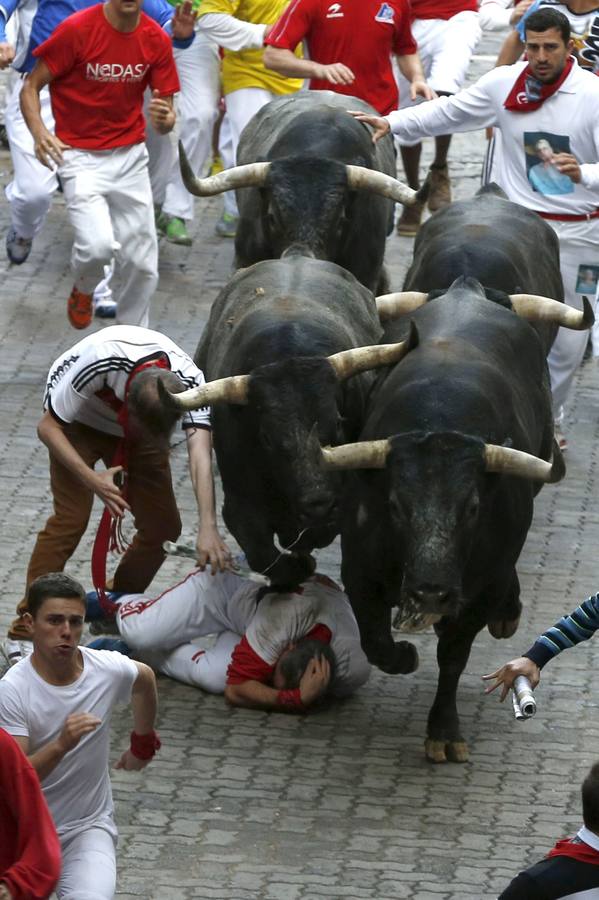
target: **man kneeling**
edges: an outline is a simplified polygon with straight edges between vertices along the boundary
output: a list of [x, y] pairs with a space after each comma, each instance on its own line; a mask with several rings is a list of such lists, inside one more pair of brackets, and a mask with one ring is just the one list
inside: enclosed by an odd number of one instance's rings
[[[213, 693], [223, 693], [228, 702], [237, 706], [288, 711], [303, 710], [327, 693], [337, 697], [349, 695], [368, 679], [370, 666], [361, 648], [359, 630], [347, 598], [336, 584], [324, 576], [315, 575], [293, 593], [264, 593], [263, 586], [230, 572], [209, 574], [194, 570], [179, 584], [154, 599], [139, 595], [125, 595], [120, 598], [116, 621], [120, 634], [132, 654], [166, 675]], [[217, 635], [212, 648], [203, 649], [194, 641], [208, 635]], [[89, 646], [123, 648], [122, 643], [103, 639]]]

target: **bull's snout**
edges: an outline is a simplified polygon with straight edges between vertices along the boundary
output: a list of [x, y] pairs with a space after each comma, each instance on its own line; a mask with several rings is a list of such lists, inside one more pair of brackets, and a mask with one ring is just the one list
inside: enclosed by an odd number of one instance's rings
[[455, 588], [434, 584], [424, 584], [409, 590], [409, 594], [412, 600], [422, 612], [444, 615], [449, 613], [453, 609], [459, 598], [459, 591]]
[[300, 516], [305, 525], [315, 522], [330, 521], [337, 515], [337, 502], [335, 496], [327, 493], [315, 492], [306, 496], [302, 499]]

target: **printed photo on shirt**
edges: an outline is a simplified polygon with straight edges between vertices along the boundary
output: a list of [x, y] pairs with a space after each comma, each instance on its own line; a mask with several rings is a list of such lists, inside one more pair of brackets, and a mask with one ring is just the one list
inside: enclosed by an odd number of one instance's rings
[[527, 176], [533, 190], [544, 195], [562, 195], [574, 192], [574, 183], [567, 175], [560, 173], [554, 162], [555, 155], [561, 153], [570, 153], [570, 138], [566, 135], [558, 135], [546, 132], [524, 132], [524, 146]]
[[575, 292], [582, 294], [594, 296], [596, 292], [599, 279], [599, 265], [581, 264], [578, 269]]

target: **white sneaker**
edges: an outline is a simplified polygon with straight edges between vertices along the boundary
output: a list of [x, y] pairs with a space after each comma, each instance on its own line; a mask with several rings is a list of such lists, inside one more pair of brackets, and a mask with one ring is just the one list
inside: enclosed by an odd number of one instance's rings
[[98, 318], [113, 319], [116, 317], [117, 309], [117, 304], [113, 297], [113, 293], [110, 287], [110, 282], [114, 273], [114, 259], [109, 266], [104, 266], [104, 277], [98, 284], [93, 292], [94, 316]]
[[33, 651], [33, 642], [25, 640], [14, 640], [7, 637], [1, 645], [3, 654], [8, 662], [10, 666], [14, 665], [29, 656]]

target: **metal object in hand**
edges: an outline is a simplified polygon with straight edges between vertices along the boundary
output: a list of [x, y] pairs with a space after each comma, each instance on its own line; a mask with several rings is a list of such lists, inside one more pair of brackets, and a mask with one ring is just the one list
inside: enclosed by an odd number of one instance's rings
[[530, 718], [535, 715], [537, 708], [536, 702], [529, 679], [524, 676], [518, 676], [514, 682], [512, 699], [515, 717], [518, 721]]

